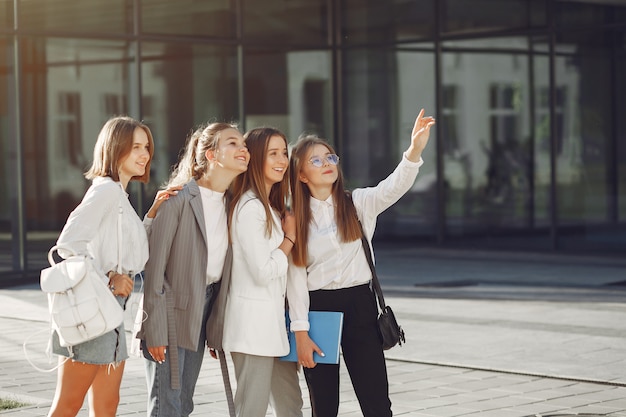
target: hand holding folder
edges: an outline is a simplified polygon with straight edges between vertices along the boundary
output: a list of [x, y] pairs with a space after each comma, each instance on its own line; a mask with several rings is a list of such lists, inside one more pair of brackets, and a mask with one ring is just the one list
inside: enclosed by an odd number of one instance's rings
[[[310, 327], [309, 332], [309, 336], [319, 347], [325, 355], [322, 357], [314, 351], [313, 358], [316, 363], [338, 364], [339, 360], [343, 322], [343, 312], [309, 311], [309, 321]], [[290, 331], [290, 319], [287, 311], [286, 315], [288, 336], [290, 348], [289, 354], [280, 358], [280, 360], [298, 362], [295, 334]]]

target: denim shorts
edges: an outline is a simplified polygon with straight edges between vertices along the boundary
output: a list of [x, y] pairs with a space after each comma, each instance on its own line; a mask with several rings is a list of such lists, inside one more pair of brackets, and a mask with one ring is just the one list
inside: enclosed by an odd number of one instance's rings
[[[89, 364], [103, 365], [116, 364], [129, 358], [128, 354], [124, 322], [122, 322], [119, 327], [92, 340], [73, 346], [70, 348], [61, 346], [55, 330], [52, 335], [52, 353], [67, 357], [71, 357], [72, 360]], [[124, 307], [128, 297], [115, 296], [119, 303]]]

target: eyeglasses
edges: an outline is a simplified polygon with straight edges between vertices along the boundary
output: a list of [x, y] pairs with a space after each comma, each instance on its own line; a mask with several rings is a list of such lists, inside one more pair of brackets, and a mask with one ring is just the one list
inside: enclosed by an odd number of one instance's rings
[[337, 165], [337, 164], [339, 160], [339, 156], [335, 154], [329, 154], [323, 157], [315, 156], [311, 158], [308, 162], [312, 164], [314, 166], [318, 168], [322, 167], [326, 161], [328, 163], [331, 165]]

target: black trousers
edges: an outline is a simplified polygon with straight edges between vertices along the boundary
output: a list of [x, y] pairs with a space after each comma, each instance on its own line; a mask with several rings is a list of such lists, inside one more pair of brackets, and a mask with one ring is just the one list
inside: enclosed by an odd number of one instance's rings
[[[350, 288], [334, 290], [319, 290], [310, 292], [310, 311], [340, 311], [344, 313], [344, 324], [342, 336], [342, 347], [343, 357], [364, 417], [392, 417], [391, 404], [389, 397], [387, 370], [381, 341], [378, 333], [376, 321], [378, 312], [374, 295], [367, 284]], [[337, 417], [339, 405], [339, 364], [318, 364], [313, 368], [305, 368], [304, 372], [310, 395], [313, 417]]]

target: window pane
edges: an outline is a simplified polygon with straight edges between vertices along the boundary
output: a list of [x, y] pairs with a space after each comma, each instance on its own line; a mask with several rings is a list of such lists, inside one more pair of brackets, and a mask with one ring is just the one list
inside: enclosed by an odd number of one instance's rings
[[89, 183], [82, 175], [92, 163], [93, 148], [99, 131], [106, 120], [114, 115], [107, 106], [107, 97], [115, 96], [120, 98], [121, 106], [116, 111], [125, 109], [124, 97], [128, 94], [128, 66], [132, 59], [128, 44], [123, 42], [49, 38], [23, 38], [21, 42], [22, 54], [22, 107], [29, 110], [22, 113], [21, 140], [24, 157], [24, 189], [28, 238], [27, 246], [38, 249], [37, 256], [29, 258], [29, 268], [37, 269], [37, 261], [46, 264], [45, 253], [41, 254], [41, 247], [49, 247], [57, 237], [69, 213], [80, 201]]
[[45, 30], [56, 30], [66, 32], [119, 33], [132, 32], [133, 13], [131, 0], [94, 0], [84, 1], [62, 0], [32, 0], [20, 2], [19, 14], [19, 25], [21, 29], [28, 29], [40, 31]]
[[457, 40], [444, 41], [443, 46], [447, 49], [456, 48], [470, 50], [475, 50], [479, 52], [486, 49], [491, 50], [499, 49], [503, 50], [522, 51], [526, 52], [529, 48], [529, 42], [527, 37], [512, 36], [512, 37], [485, 38], [481, 39]]
[[397, 0], [383, 1], [359, 0], [345, 0], [343, 3], [342, 42], [351, 44], [388, 42], [425, 39], [434, 37], [435, 23], [433, 4], [433, 0]]
[[548, 25], [547, 12], [547, 4], [545, 0], [529, 0], [529, 4], [530, 26], [533, 27], [545, 27]]
[[292, 0], [288, 1], [280, 0], [243, 0], [243, 29], [244, 37], [255, 42], [265, 42], [297, 44], [326, 45], [328, 41], [327, 0]]
[[[477, 234], [492, 239], [509, 231], [534, 229], [536, 209], [531, 178], [532, 142], [530, 119], [530, 90], [529, 81], [530, 61], [527, 55], [498, 52], [490, 53], [448, 52], [443, 55], [442, 81], [444, 90], [449, 93], [443, 95], [444, 131], [453, 131], [455, 135], [443, 137], [447, 230], [453, 236], [471, 237]], [[548, 245], [549, 241], [544, 238], [543, 244]], [[541, 242], [532, 242], [540, 247]], [[498, 44], [500, 40], [494, 40], [494, 44]]]
[[13, 23], [14, 25], [13, 16], [14, 12], [13, 11], [13, 0], [0, 0], [0, 28], [7, 29], [13, 29]]
[[619, 5], [617, 1], [611, 2], [611, 5], [593, 4], [584, 4], [583, 2], [563, 1], [557, 1], [555, 4], [555, 19], [557, 27], [562, 28], [573, 28], [578, 29], [585, 26], [599, 25], [613, 23], [623, 23], [626, 10], [626, 5], [623, 4]]
[[142, 0], [141, 5], [142, 29], [143, 33], [164, 33], [194, 36], [207, 36], [219, 38], [234, 38], [236, 34], [236, 21], [233, 0], [214, 0], [208, 1], [186, 0]]
[[[391, 173], [401, 159], [410, 142], [410, 135], [419, 109], [424, 108], [427, 115], [435, 116], [434, 55], [428, 52], [413, 52], [371, 48], [367, 49], [352, 49], [344, 52], [343, 61], [344, 94], [345, 98], [343, 123], [344, 137], [337, 138], [348, 188], [375, 185]], [[432, 129], [430, 142], [423, 155], [424, 162], [414, 187], [394, 205], [380, 216], [376, 237], [399, 236], [431, 235], [436, 225], [436, 210], [434, 202], [436, 195], [436, 179], [435, 152], [436, 132]], [[418, 45], [431, 50], [433, 45]]]
[[442, 5], [443, 17], [443, 33], [457, 32], [488, 31], [523, 28], [530, 27], [531, 21], [535, 23], [544, 24], [542, 17], [541, 5], [535, 1], [521, 0], [472, 0], [471, 5], [465, 0], [444, 0]]
[[619, 80], [620, 76], [612, 77], [613, 54], [611, 42], [614, 38], [610, 32], [575, 32], [567, 31], [558, 37], [559, 48], [570, 52], [556, 57], [556, 73], [557, 89], [566, 91], [557, 95], [557, 108], [559, 108], [559, 95], [566, 98], [567, 107], [563, 106], [557, 118], [557, 187], [558, 199], [557, 204], [559, 224], [562, 231], [560, 243], [564, 248], [571, 248], [593, 246], [597, 251], [610, 245], [607, 237], [618, 232], [609, 226], [613, 221], [615, 210], [614, 188], [617, 178], [610, 172], [618, 172], [612, 144], [613, 126], [613, 111], [610, 97], [612, 93], [619, 95], [611, 79]]
[[147, 196], [153, 196], [155, 189], [168, 178], [171, 166], [175, 163], [188, 134], [197, 125], [212, 121], [239, 121], [238, 107], [237, 70], [237, 57], [235, 47], [199, 45], [187, 43], [143, 43], [142, 48], [142, 117], [152, 130], [155, 141], [155, 155], [152, 163], [151, 184]]
[[[388, 117], [392, 121], [390, 141], [395, 154], [390, 161], [385, 175], [388, 175], [400, 160], [409, 143], [414, 123], [419, 111], [423, 108], [427, 116], [437, 117], [435, 105], [435, 71], [434, 54], [430, 52], [418, 52], [400, 51], [395, 53], [397, 72], [392, 80], [393, 86]], [[436, 143], [439, 139], [435, 126], [431, 129], [429, 142], [422, 155], [424, 163], [412, 188], [392, 208], [381, 215], [381, 219], [387, 226], [393, 220], [393, 232], [399, 236], [403, 235], [429, 237], [436, 235], [437, 218], [436, 201], [437, 192], [436, 185]], [[430, 44], [416, 46], [432, 48]], [[449, 97], [455, 96], [453, 92], [448, 91]], [[375, 185], [374, 181], [366, 185]]]
[[12, 38], [0, 36], [0, 195], [4, 196], [0, 200], [0, 253], [5, 254], [0, 259], [0, 273], [12, 271], [12, 251], [13, 229], [17, 220], [13, 209], [16, 205], [16, 168], [15, 152], [16, 142], [15, 135], [11, 134], [11, 126], [14, 126], [15, 116], [14, 112], [13, 97], [15, 90], [12, 62], [8, 58], [13, 55]]
[[[534, 202], [534, 211], [533, 216], [536, 227], [547, 229], [550, 225], [551, 189], [550, 139], [551, 135], [550, 126], [550, 103], [549, 58], [544, 55], [534, 55], [533, 60], [533, 77], [534, 81], [533, 90], [534, 98], [533, 107], [534, 127], [533, 134], [534, 140], [532, 144], [533, 152], [534, 170], [532, 180], [534, 185], [532, 197]], [[564, 105], [554, 108], [558, 126], [562, 126]], [[557, 142], [562, 142], [562, 135], [557, 134]], [[562, 128], [557, 131], [562, 132]]]
[[[616, 109], [615, 114], [617, 115], [616, 150], [618, 165], [617, 179], [618, 183], [618, 195], [617, 199], [619, 211], [618, 212], [618, 218], [623, 228], [626, 223], [626, 117], [618, 116], [626, 114], [626, 78], [617, 76], [616, 80], [617, 84], [614, 90], [616, 101]], [[626, 74], [626, 30], [617, 32], [615, 37], [618, 41], [617, 45], [615, 74]], [[626, 232], [622, 231], [622, 236], [626, 236]], [[621, 48], [618, 46], [621, 40]]]
[[284, 132], [290, 141], [295, 141], [304, 130], [329, 139], [328, 135], [332, 132], [332, 104], [331, 59], [329, 51], [287, 51], [260, 49], [245, 50], [244, 61], [244, 83], [246, 119], [245, 123], [246, 129], [264, 125], [274, 126]]

